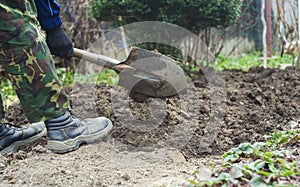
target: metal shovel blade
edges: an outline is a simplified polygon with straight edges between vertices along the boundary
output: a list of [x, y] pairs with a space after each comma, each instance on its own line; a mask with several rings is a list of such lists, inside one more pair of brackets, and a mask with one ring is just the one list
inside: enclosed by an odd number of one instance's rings
[[187, 83], [184, 72], [177, 62], [170, 58], [159, 53], [135, 47], [132, 47], [128, 56], [125, 61], [121, 62], [135, 68], [136, 71], [125, 70], [119, 73], [119, 85], [120, 85], [128, 89], [130, 92], [137, 93], [153, 97], [158, 97], [160, 98], [173, 96], [186, 89]]
[[102, 66], [115, 70], [119, 75], [119, 85], [124, 87], [129, 90], [130, 93], [137, 93], [145, 95], [152, 97], [158, 97], [160, 98], [173, 96], [184, 90], [187, 86], [187, 82], [183, 71], [181, 67], [172, 59], [159, 53], [135, 47], [132, 47], [126, 60], [122, 61], [118, 61], [115, 59], [106, 56], [100, 55], [74, 48], [74, 56], [80, 58], [90, 61]]

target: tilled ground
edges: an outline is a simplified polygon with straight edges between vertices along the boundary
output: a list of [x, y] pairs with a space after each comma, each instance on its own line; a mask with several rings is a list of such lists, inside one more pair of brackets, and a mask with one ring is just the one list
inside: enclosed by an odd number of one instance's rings
[[[139, 96], [129, 97], [127, 91], [117, 87], [111, 87], [105, 84], [96, 85], [77, 84], [68, 90], [70, 94], [74, 114], [81, 118], [99, 116], [105, 116], [111, 119], [114, 125], [112, 136], [115, 140], [134, 147], [152, 147], [158, 145], [165, 145], [181, 148], [186, 157], [200, 157], [212, 154], [219, 154], [243, 142], [254, 142], [263, 140], [263, 136], [273, 131], [286, 129], [288, 125], [300, 120], [300, 70], [289, 69], [287, 70], [254, 68], [247, 72], [236, 70], [224, 71], [221, 76], [225, 82], [223, 86], [206, 79], [207, 74], [189, 84], [189, 91], [176, 97], [164, 99], [153, 99]], [[7, 110], [6, 119], [14, 124], [23, 124], [27, 123], [26, 117], [22, 114], [22, 110], [19, 105], [14, 105]], [[180, 132], [184, 132], [181, 136], [190, 136], [178, 138]], [[220, 79], [220, 75], [216, 74], [216, 79]]]
[[[263, 140], [264, 136], [275, 130], [289, 129], [291, 125], [297, 125], [300, 118], [300, 70], [292, 69], [281, 70], [273, 69], [254, 68], [247, 72], [236, 70], [224, 71], [221, 76], [210, 70], [208, 70], [196, 80], [190, 82], [187, 91], [178, 96], [166, 99], [153, 99], [135, 95], [134, 99], [128, 96], [127, 92], [121, 88], [108, 86], [104, 84], [99, 85], [83, 84], [77, 84], [71, 88], [68, 88], [73, 108], [72, 112], [80, 118], [98, 116], [105, 116], [113, 120], [114, 128], [109, 137], [109, 142], [114, 142], [117, 146], [118, 151], [151, 151], [160, 148], [177, 148], [187, 161], [219, 155], [243, 142], [255, 142]], [[9, 108], [6, 116], [7, 120], [15, 124], [25, 124], [27, 121], [18, 105], [14, 105]], [[26, 148], [27, 152], [34, 151], [34, 155], [39, 153], [33, 149]], [[38, 146], [45, 147], [44, 139]]]

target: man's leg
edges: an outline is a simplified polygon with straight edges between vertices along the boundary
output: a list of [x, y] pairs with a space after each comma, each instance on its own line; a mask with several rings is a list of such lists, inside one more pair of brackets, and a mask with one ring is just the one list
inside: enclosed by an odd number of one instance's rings
[[20, 100], [20, 102], [27, 117], [30, 122], [37, 122], [51, 119], [60, 115], [67, 111], [69, 107], [69, 100], [60, 83], [57, 76], [52, 57], [45, 41], [45, 37], [40, 28], [36, 19], [35, 8], [33, 0], [27, 0], [25, 5], [17, 5], [21, 8], [9, 7], [9, 5], [0, 3], [0, 46], [0, 62], [13, 85]]
[[[88, 119], [81, 121], [73, 117], [68, 111], [70, 107], [68, 98], [61, 85], [58, 79], [51, 55], [44, 38], [37, 23], [36, 17], [29, 14], [34, 11], [25, 11], [21, 14], [0, 4], [0, 21], [0, 36], [3, 36], [0, 48], [0, 61], [6, 72], [10, 80], [13, 84], [19, 98], [24, 111], [28, 119], [31, 123], [45, 121], [48, 132], [48, 147], [55, 152], [62, 153], [74, 150], [78, 148], [80, 144], [85, 143], [92, 142], [102, 137], [108, 133], [112, 127], [111, 121], [105, 117], [99, 118]], [[4, 30], [10, 28], [8, 31], [13, 34], [7, 34]]]
[[[26, 7], [24, 1], [1, 1], [0, 4], [0, 62], [3, 67], [10, 75], [10, 79], [13, 81], [15, 88], [19, 88], [22, 83], [20, 74], [24, 73], [23, 67], [21, 67], [25, 65], [20, 62], [26, 58], [22, 49], [22, 43], [27, 42], [31, 35], [27, 35], [24, 40], [24, 34], [28, 33], [25, 29], [23, 33], [25, 22], [30, 18], [30, 15], [25, 15]], [[45, 125], [43, 122], [34, 123], [29, 126], [24, 127], [20, 128], [11, 126], [0, 121], [0, 154], [5, 154], [15, 152], [22, 146], [27, 145], [39, 139], [46, 134], [46, 130]], [[27, 59], [27, 63], [31, 63], [28, 57]], [[2, 102], [1, 104], [1, 109], [3, 109]], [[32, 6], [32, 4], [28, 4], [28, 6]]]

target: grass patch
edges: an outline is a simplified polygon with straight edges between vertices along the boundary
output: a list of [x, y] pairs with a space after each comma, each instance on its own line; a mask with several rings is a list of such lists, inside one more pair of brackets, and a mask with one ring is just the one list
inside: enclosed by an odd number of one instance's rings
[[[238, 56], [232, 57], [226, 57], [223, 55], [219, 55], [217, 61], [218, 59], [218, 64], [212, 64], [211, 66], [219, 70], [224, 70], [224, 69], [228, 70], [233, 69], [240, 69], [246, 71], [247, 71], [252, 67], [256, 67], [263, 66], [263, 62], [262, 55], [259, 51], [254, 53], [246, 54]], [[291, 64], [292, 60], [292, 56], [284, 54], [283, 57], [276, 56], [272, 56], [274, 57], [268, 59], [268, 67], [271, 68], [277, 68], [282, 64]]]
[[4, 110], [5, 110], [13, 103], [19, 100], [18, 99], [18, 98], [12, 84], [8, 79], [2, 79], [4, 78], [0, 79], [0, 92], [2, 97]]
[[63, 86], [72, 86], [75, 82], [86, 83], [95, 83], [93, 84], [105, 83], [111, 85], [117, 85], [118, 81], [118, 74], [113, 70], [109, 69], [105, 69], [99, 73], [97, 73], [81, 74], [76, 72], [76, 74], [73, 70], [69, 70], [66, 68], [59, 68], [58, 70], [57, 68], [58, 76]]

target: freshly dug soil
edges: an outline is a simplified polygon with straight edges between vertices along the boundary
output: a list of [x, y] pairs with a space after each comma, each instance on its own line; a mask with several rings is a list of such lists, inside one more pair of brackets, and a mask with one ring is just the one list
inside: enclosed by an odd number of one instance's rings
[[[188, 166], [197, 160], [210, 159], [214, 156], [219, 156], [226, 151], [244, 142], [256, 142], [264, 140], [264, 136], [274, 131], [288, 129], [298, 124], [300, 113], [300, 70], [291, 68], [283, 70], [275, 69], [254, 68], [247, 72], [236, 70], [224, 71], [221, 76], [216, 76], [212, 70], [208, 70], [197, 79], [190, 82], [187, 91], [171, 98], [158, 99], [148, 98], [144, 96], [136, 95], [129, 97], [127, 91], [119, 87], [112, 87], [105, 84], [96, 85], [88, 84], [77, 84], [68, 90], [73, 108], [72, 112], [80, 118], [100, 116], [106, 116], [112, 120], [114, 127], [103, 148], [113, 146], [116, 151], [135, 154], [139, 152], [150, 153], [160, 148], [178, 150], [184, 161], [184, 165]], [[12, 123], [21, 125], [27, 123], [26, 119], [19, 105], [12, 105], [6, 113], [6, 120]], [[42, 141], [32, 148], [25, 148], [25, 152], [30, 151], [34, 155], [39, 155], [40, 149], [45, 149], [46, 140]], [[84, 159], [77, 154], [82, 154], [81, 150], [70, 153], [75, 158]], [[106, 185], [113, 185], [115, 181], [104, 180]], [[42, 151], [41, 157], [49, 154], [54, 155], [48, 151]], [[109, 157], [109, 153], [101, 149], [102, 153]], [[153, 171], [148, 177], [157, 177]], [[59, 167], [59, 163], [55, 162], [54, 167]], [[137, 180], [134, 184], [138, 185], [141, 180]], [[133, 175], [130, 171], [126, 170], [128, 175]], [[162, 164], [163, 159], [156, 163]], [[90, 154], [95, 154], [93, 149]], [[176, 176], [182, 175], [176, 172]], [[92, 144], [85, 147], [92, 147]], [[38, 152], [35, 146], [39, 147]], [[93, 162], [93, 158], [88, 161]], [[84, 185], [88, 183], [79, 183]], [[62, 182], [58, 184], [66, 184]]]
[[[144, 147], [152, 147], [158, 144], [168, 144], [163, 141], [170, 141], [167, 137], [176, 131], [183, 130], [190, 131], [187, 138], [186, 145], [180, 145], [181, 150], [187, 159], [193, 157], [202, 157], [206, 155], [212, 155], [221, 154], [233, 147], [243, 142], [255, 142], [263, 140], [263, 136], [268, 134], [273, 131], [286, 129], [288, 125], [294, 121], [298, 122], [300, 114], [300, 83], [299, 70], [291, 69], [282, 70], [274, 69], [253, 68], [249, 72], [245, 72], [238, 70], [224, 71], [221, 76], [225, 81], [225, 87], [220, 88], [227, 92], [225, 94], [224, 101], [220, 101], [215, 108], [225, 108], [220, 117], [212, 116], [212, 106], [211, 102], [213, 90], [203, 74], [199, 79], [192, 81], [194, 90], [176, 97], [164, 99], [153, 99], [135, 95], [134, 98], [128, 97], [127, 91], [118, 87], [112, 87], [105, 84], [98, 85], [86, 84], [77, 84], [71, 88], [67, 89], [70, 95], [74, 114], [80, 118], [100, 116], [105, 116], [113, 120], [114, 128], [111, 134], [114, 140], [135, 148]], [[6, 119], [13, 124], [23, 124], [27, 123], [26, 117], [22, 113], [22, 109], [17, 105], [12, 105], [6, 113]], [[208, 143], [205, 139], [206, 133], [214, 134], [214, 139]], [[184, 125], [193, 129], [191, 130], [181, 127]], [[203, 150], [202, 143], [208, 144]], [[210, 126], [217, 126], [211, 131]], [[171, 143], [176, 144], [175, 140]], [[174, 135], [174, 139], [178, 138]]]

